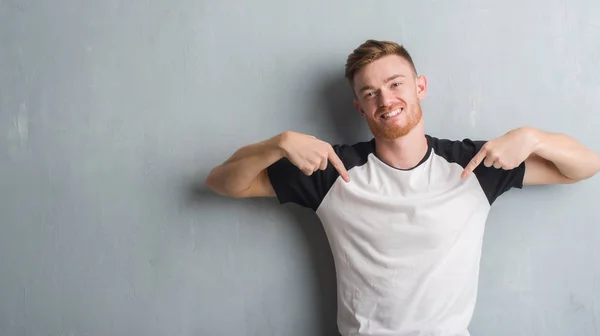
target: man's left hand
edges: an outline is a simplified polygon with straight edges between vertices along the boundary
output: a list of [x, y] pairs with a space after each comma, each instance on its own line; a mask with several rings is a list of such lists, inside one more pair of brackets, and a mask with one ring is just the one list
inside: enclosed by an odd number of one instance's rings
[[530, 156], [535, 150], [539, 142], [531, 128], [523, 127], [511, 131], [502, 136], [492, 140], [483, 145], [481, 149], [473, 158], [465, 168], [460, 176], [464, 179], [468, 177], [482, 162], [487, 167], [494, 167], [498, 169], [510, 170], [516, 168]]

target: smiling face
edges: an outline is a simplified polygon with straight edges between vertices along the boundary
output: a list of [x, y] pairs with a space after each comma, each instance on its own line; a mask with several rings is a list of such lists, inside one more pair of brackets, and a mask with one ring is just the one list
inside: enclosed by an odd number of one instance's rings
[[395, 54], [390, 54], [382, 57], [365, 65], [354, 74], [353, 83], [353, 89], [356, 97], [354, 103], [368, 123], [369, 127], [376, 138], [391, 140], [401, 137], [409, 133], [422, 119], [422, 113], [420, 102], [426, 95], [426, 79], [423, 75], [417, 77], [413, 66], [404, 58]]

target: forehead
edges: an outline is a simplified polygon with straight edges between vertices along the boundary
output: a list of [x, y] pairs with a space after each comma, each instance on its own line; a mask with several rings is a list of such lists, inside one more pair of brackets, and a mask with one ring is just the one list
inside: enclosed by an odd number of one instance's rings
[[385, 82], [385, 80], [394, 75], [403, 75], [407, 77], [414, 77], [413, 69], [408, 61], [397, 55], [387, 55], [365, 66], [356, 73], [354, 78], [355, 88], [359, 88], [366, 85], [373, 86], [378, 86]]

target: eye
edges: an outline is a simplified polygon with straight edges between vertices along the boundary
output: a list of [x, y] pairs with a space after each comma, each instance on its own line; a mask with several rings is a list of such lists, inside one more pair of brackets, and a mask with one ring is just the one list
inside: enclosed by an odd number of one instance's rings
[[375, 92], [371, 91], [373, 92], [368, 92], [365, 94], [365, 98], [370, 98], [375, 96]]
[[401, 84], [401, 82], [396, 82], [392, 84], [392, 87], [399, 87]]

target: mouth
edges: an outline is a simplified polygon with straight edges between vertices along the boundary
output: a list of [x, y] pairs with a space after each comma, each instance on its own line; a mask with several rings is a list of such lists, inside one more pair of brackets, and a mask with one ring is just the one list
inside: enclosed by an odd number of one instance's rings
[[403, 112], [404, 108], [396, 108], [389, 112], [383, 114], [379, 117], [385, 120], [392, 119], [398, 116]]

